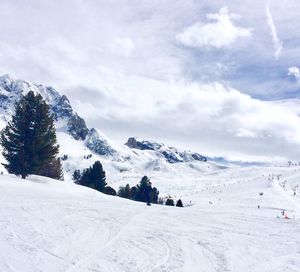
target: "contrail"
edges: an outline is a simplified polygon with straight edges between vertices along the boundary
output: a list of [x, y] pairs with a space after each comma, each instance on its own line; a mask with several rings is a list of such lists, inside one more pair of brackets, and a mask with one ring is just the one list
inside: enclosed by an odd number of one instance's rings
[[273, 44], [275, 49], [275, 53], [274, 54], [276, 59], [279, 59], [281, 52], [283, 48], [283, 45], [281, 40], [279, 39], [276, 27], [274, 23], [272, 15], [270, 11], [269, 5], [267, 5], [266, 8], [266, 14], [268, 26], [269, 26], [271, 31], [272, 41]]

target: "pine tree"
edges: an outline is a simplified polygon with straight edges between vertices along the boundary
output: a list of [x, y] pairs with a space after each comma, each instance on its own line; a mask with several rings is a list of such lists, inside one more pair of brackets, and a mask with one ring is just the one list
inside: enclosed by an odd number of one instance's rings
[[131, 189], [129, 185], [130, 184], [127, 184], [124, 189], [124, 192], [125, 196], [123, 196], [129, 199], [131, 198]]
[[[106, 180], [105, 172], [100, 161], [96, 161], [91, 167], [84, 170], [78, 182], [78, 184], [95, 189], [101, 192], [104, 192], [105, 186], [107, 185]], [[73, 176], [74, 178], [74, 174], [76, 175], [78, 174], [74, 172]]]
[[73, 179], [75, 183], [79, 184], [80, 183], [81, 175], [81, 174], [80, 170], [75, 170], [72, 176], [72, 180]]
[[159, 191], [154, 187], [152, 188], [150, 180], [147, 176], [144, 176], [139, 183], [139, 184], [130, 188], [129, 183], [125, 186], [120, 186], [117, 195], [120, 197], [131, 199], [136, 201], [147, 202], [148, 204], [153, 203], [158, 203], [159, 195]]
[[[3, 152], [2, 153], [7, 163], [3, 164], [10, 174], [12, 173], [20, 176], [25, 179], [29, 174], [42, 174], [49, 165], [57, 163], [56, 160], [56, 156], [59, 151], [59, 147], [56, 141], [56, 136], [53, 118], [50, 114], [49, 107], [43, 99], [41, 95], [35, 95], [31, 90], [27, 95], [23, 96], [20, 101], [15, 104], [15, 112], [7, 126], [2, 130], [0, 142], [3, 148]], [[61, 167], [56, 167], [58, 172], [54, 175], [58, 176], [61, 171]]]
[[176, 204], [177, 207], [183, 207], [183, 203], [182, 203], [181, 199], [179, 199]]
[[106, 182], [106, 178], [105, 171], [104, 171], [101, 163], [99, 162], [101, 161], [96, 161], [93, 165], [91, 171], [91, 180], [95, 182], [95, 189], [101, 192], [104, 192], [104, 189], [107, 184]]
[[139, 184], [135, 187], [137, 188], [134, 199], [137, 201], [147, 202], [147, 193], [151, 193], [149, 192], [147, 187], [150, 182], [149, 178], [147, 176], [143, 176]]
[[138, 187], [135, 186], [131, 187], [131, 188], [129, 192], [130, 197], [129, 198], [133, 200], [135, 200], [137, 192], [137, 188]]
[[84, 169], [81, 176], [79, 182], [78, 180], [78, 184], [88, 187], [95, 189], [95, 188], [91, 181], [90, 177], [91, 167]]
[[153, 187], [151, 191], [150, 192], [150, 202], [153, 203], [158, 203], [159, 193], [159, 192], [156, 187]]
[[104, 193], [108, 195], [116, 196], [117, 193], [116, 192], [112, 187], [108, 186], [107, 185], [104, 189]]
[[126, 184], [125, 188], [124, 186], [120, 186], [118, 192], [118, 196], [123, 198], [127, 198], [130, 199], [131, 197], [131, 189], [129, 185], [130, 184]]
[[168, 198], [165, 204], [165, 205], [170, 206], [174, 206], [174, 200], [172, 198]]
[[134, 192], [132, 187], [131, 192], [131, 194], [133, 199], [137, 201], [140, 201], [150, 203], [156, 203], [158, 202], [158, 198], [159, 192], [154, 186], [153, 189], [150, 180], [147, 176], [143, 176], [139, 184], [136, 186], [136, 190]]

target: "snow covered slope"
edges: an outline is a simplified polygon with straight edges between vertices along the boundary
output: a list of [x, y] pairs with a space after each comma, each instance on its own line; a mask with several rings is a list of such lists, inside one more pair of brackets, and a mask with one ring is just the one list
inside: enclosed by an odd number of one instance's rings
[[[127, 184], [136, 185], [144, 174], [149, 176], [153, 185], [159, 189], [161, 196], [171, 195], [175, 200], [182, 199], [186, 208], [180, 208], [154, 205], [148, 207], [144, 204], [105, 195], [91, 189], [76, 185], [71, 182], [61, 182], [41, 177], [33, 176], [25, 181], [6, 174], [0, 176], [0, 271], [34, 272], [39, 271], [134, 271], [258, 271], [300, 271], [300, 219], [300, 207], [299, 190], [300, 166], [286, 167], [246, 166], [239, 163], [231, 163], [221, 158], [217, 159], [209, 158], [194, 152], [181, 150], [153, 141], [129, 138], [126, 145], [118, 145], [95, 128], [87, 128], [84, 120], [73, 110], [69, 101], [52, 88], [30, 83], [7, 76], [0, 77], [0, 127], [4, 126], [13, 112], [13, 103], [30, 90], [42, 94], [50, 106], [56, 120], [57, 134], [66, 180], [70, 181], [74, 170], [87, 168], [97, 160], [101, 161], [105, 169], [108, 184], [114, 188]], [[283, 209], [289, 219], [284, 219], [281, 214]]]
[[[261, 167], [237, 167], [222, 170], [204, 171], [200, 177], [191, 184], [180, 177], [174, 177], [174, 185], [163, 181], [164, 177], [157, 179], [162, 191], [172, 191], [182, 198], [189, 207], [182, 208], [154, 205], [148, 207], [144, 204], [101, 194], [94, 190], [69, 183], [33, 176], [25, 181], [9, 175], [0, 176], [0, 271], [6, 272], [15, 271], [29, 272], [44, 271], [68, 272], [103, 271], [126, 271], [130, 272], [141, 271], [204, 271], [211, 272], [224, 271], [275, 272], [300, 271], [300, 200], [298, 195], [294, 196], [292, 189], [300, 180], [300, 167], [275, 167], [271, 168]], [[286, 210], [286, 215], [292, 219], [283, 219], [281, 215], [282, 208]], [[285, 190], [281, 185], [286, 180]], [[178, 187], [179, 183], [186, 186]]]

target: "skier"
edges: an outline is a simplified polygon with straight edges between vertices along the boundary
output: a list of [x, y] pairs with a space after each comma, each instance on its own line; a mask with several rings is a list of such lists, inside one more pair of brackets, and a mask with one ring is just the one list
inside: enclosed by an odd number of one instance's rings
[[148, 181], [147, 184], [145, 191], [146, 195], [146, 199], [148, 207], [149, 206], [151, 206], [150, 201], [150, 193], [152, 189], [152, 185], [150, 181]]

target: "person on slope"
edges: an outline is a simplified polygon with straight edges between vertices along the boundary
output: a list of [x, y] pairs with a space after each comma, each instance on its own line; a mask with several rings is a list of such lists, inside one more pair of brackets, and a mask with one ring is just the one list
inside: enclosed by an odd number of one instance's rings
[[152, 185], [150, 181], [148, 181], [147, 184], [145, 191], [146, 195], [146, 201], [148, 206], [152, 205], [150, 203], [150, 193], [152, 189]]

